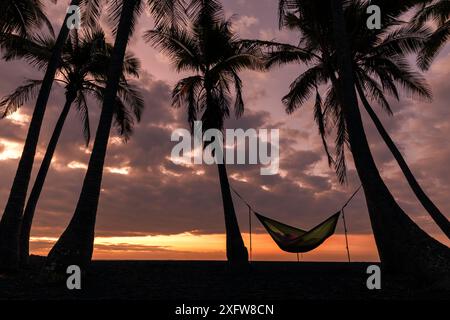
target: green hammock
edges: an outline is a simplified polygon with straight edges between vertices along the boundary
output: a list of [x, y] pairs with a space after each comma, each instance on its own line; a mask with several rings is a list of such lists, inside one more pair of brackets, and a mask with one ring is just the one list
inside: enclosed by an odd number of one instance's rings
[[292, 253], [305, 253], [315, 249], [331, 236], [334, 234], [341, 211], [335, 214], [309, 231], [302, 230], [282, 223], [264, 216], [255, 212], [256, 217], [258, 218], [272, 238], [274, 240], [281, 250]]
[[251, 206], [232, 186], [231, 189], [247, 206], [249, 210], [250, 259], [252, 255], [252, 227], [251, 218], [253, 212], [282, 251], [292, 253], [305, 253], [313, 250], [318, 247], [334, 234], [341, 212], [343, 220], [346, 246], [348, 260], [350, 263], [350, 254], [347, 236], [347, 229], [344, 210], [361, 189], [362, 185], [361, 184], [342, 207], [341, 210], [332, 216], [309, 231], [302, 230], [282, 223], [264, 216], [254, 211]]

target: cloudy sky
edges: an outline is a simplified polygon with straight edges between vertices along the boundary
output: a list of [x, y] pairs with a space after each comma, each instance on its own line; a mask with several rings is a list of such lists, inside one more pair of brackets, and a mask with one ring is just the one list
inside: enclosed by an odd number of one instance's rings
[[[152, 48], [142, 40], [142, 34], [152, 27], [152, 20], [146, 15], [142, 15], [129, 49], [141, 60], [143, 68], [140, 79], [136, 83], [144, 94], [146, 105], [145, 113], [132, 138], [127, 144], [123, 144], [114, 131], [110, 141], [97, 220], [95, 259], [225, 259], [224, 224], [217, 170], [214, 166], [198, 165], [189, 167], [176, 165], [169, 160], [173, 144], [170, 140], [172, 130], [187, 127], [184, 111], [170, 108], [171, 90], [179, 77], [165, 56]], [[226, 122], [228, 128], [257, 128], [280, 129], [280, 175], [260, 176], [260, 166], [229, 166], [230, 183], [261, 213], [295, 226], [310, 228], [334, 213], [360, 184], [350, 162], [348, 186], [339, 185], [333, 171], [328, 168], [316, 127], [313, 122], [312, 100], [292, 116], [285, 114], [280, 99], [287, 91], [289, 85], [305, 67], [293, 65], [265, 73], [243, 72], [246, 109], [244, 117]], [[401, 103], [393, 102], [394, 118], [379, 113], [386, 127], [403, 152], [420, 183], [444, 213], [450, 212], [449, 158], [450, 110], [450, 48], [446, 48], [426, 75], [433, 90], [434, 102], [414, 101], [403, 95]], [[80, 116], [73, 110], [70, 114], [54, 159], [38, 208], [32, 232], [32, 251], [37, 254], [45, 254], [67, 225], [74, 210], [92, 145], [84, 147]], [[277, 31], [276, 0], [225, 0], [226, 16], [235, 15], [234, 27], [241, 37], [295, 42], [295, 34]], [[448, 244], [408, 187], [394, 160], [369, 121], [365, 121], [369, 141], [377, 163], [389, 187], [402, 207], [419, 225], [436, 238]], [[0, 206], [5, 204], [20, 155], [34, 101], [30, 101], [17, 113], [0, 122]], [[346, 212], [351, 253], [354, 260], [378, 260], [372, 235], [364, 196], [359, 193]], [[26, 79], [41, 79], [42, 74], [20, 61], [7, 63], [0, 61], [0, 96], [8, 94]], [[34, 170], [36, 172], [64, 101], [64, 89], [55, 85], [47, 111]], [[253, 258], [260, 260], [296, 260], [295, 256], [279, 251], [259, 224], [254, 222]], [[308, 260], [346, 260], [343, 226], [339, 224], [337, 234], [317, 250], [304, 256]], [[248, 246], [248, 217], [246, 207], [236, 198], [235, 204], [243, 237]], [[61, 1], [57, 6], [49, 5], [47, 11], [56, 28], [61, 23], [67, 1]], [[92, 102], [90, 106], [91, 127], [96, 128], [100, 107]]]

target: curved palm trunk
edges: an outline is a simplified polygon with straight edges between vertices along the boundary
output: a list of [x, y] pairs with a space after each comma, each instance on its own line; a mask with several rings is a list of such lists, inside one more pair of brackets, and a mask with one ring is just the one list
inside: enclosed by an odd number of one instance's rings
[[356, 80], [356, 87], [361, 101], [376, 127], [378, 131], [399, 165], [410, 186], [417, 198], [446, 236], [450, 239], [450, 223], [447, 219], [430, 199], [426, 194], [417, 181], [401, 153], [385, 129], [381, 122], [365, 97], [362, 89], [360, 83]]
[[108, 80], [104, 98], [102, 110], [94, 144], [87, 171], [74, 215], [67, 228], [49, 253], [46, 264], [46, 271], [60, 272], [64, 273], [68, 265], [77, 265], [81, 267], [87, 266], [90, 262], [92, 257], [97, 209], [100, 193], [104, 164], [109, 136], [112, 124], [114, 107], [127, 46], [131, 30], [132, 21], [136, 7], [140, 0], [128, 0], [123, 2], [122, 9], [115, 42], [108, 73]]
[[[228, 262], [232, 264], [244, 264], [248, 263], [248, 251], [244, 244], [237, 220], [229, 183], [224, 157], [222, 151], [220, 154], [216, 154], [216, 159], [223, 159], [222, 163], [217, 163], [223, 204], [225, 222], [226, 240], [226, 253]], [[207, 102], [210, 109], [215, 103], [211, 94], [212, 90], [212, 86], [207, 80], [206, 87]]]
[[365, 134], [358, 106], [353, 77], [351, 57], [341, 0], [332, 0], [334, 32], [339, 60], [339, 72], [341, 83], [342, 104], [348, 132], [350, 145], [356, 168], [364, 189], [372, 227], [381, 261], [386, 270], [392, 272], [400, 272], [437, 279], [441, 277], [448, 277], [448, 270], [450, 270], [450, 249], [429, 236], [414, 223], [403, 211], [397, 203], [383, 181], [374, 162]]
[[248, 263], [248, 252], [244, 244], [239, 228], [234, 207], [229, 183], [225, 164], [217, 164], [218, 168], [224, 212], [226, 232], [226, 246], [227, 258], [230, 263]]
[[23, 218], [20, 236], [20, 265], [27, 265], [29, 256], [29, 245], [31, 229], [36, 207], [44, 185], [49, 168], [64, 125], [72, 104], [76, 97], [76, 94], [72, 93], [68, 93], [66, 97], [66, 102], [57, 122], [47, 148], [45, 155], [43, 159], [34, 184], [26, 205]]
[[[70, 15], [67, 14], [54, 47], [41, 87], [36, 103], [22, 153], [11, 190], [0, 224], [0, 270], [14, 270], [18, 267], [19, 259], [19, 238], [23, 211], [30, 179], [41, 128], [47, 104], [56, 72], [60, 62], [61, 53], [69, 33], [66, 22]], [[72, 0], [71, 5], [79, 5], [79, 0]]]

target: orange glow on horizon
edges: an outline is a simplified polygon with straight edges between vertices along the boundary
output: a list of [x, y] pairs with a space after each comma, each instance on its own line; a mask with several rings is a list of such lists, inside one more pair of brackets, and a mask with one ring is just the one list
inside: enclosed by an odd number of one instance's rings
[[[97, 237], [95, 241], [94, 259], [123, 260], [225, 260], [225, 234], [198, 235], [190, 233], [183, 233], [176, 235], [163, 235], [128, 237]], [[267, 234], [252, 234], [252, 256], [254, 261], [296, 261], [296, 255], [281, 251]], [[306, 261], [348, 261], [345, 246], [345, 237], [339, 234], [330, 238], [319, 248], [303, 255], [302, 259]], [[378, 256], [372, 235], [349, 235], [349, 242], [352, 261], [378, 261]], [[46, 255], [56, 239], [43, 237], [32, 237], [31, 242], [32, 254]], [[249, 250], [249, 234], [243, 233], [245, 244]]]
[[[101, 260], [225, 260], [225, 234], [198, 235], [191, 233], [181, 233], [183, 234], [171, 235], [139, 236], [133, 237], [96, 237], [95, 242], [94, 259]], [[296, 255], [284, 252], [278, 248], [268, 234], [252, 234], [252, 257], [254, 261], [297, 261]], [[347, 255], [345, 245], [345, 238], [343, 234], [336, 234], [327, 240], [323, 245], [311, 252], [302, 254], [301, 261], [347, 261]], [[348, 236], [351, 259], [352, 262], [380, 261], [378, 255], [373, 235], [356, 234]], [[31, 248], [32, 254], [41, 255], [46, 255], [57, 239], [45, 237], [31, 237]], [[249, 250], [249, 233], [243, 233], [245, 245]], [[435, 238], [447, 245], [449, 241], [445, 240], [443, 235]]]

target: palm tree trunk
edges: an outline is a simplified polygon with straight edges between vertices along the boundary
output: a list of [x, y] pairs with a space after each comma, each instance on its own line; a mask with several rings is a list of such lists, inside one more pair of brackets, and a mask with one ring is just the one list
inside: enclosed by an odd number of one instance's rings
[[397, 203], [383, 181], [374, 162], [366, 137], [359, 110], [354, 83], [350, 50], [343, 11], [342, 0], [332, 0], [334, 34], [339, 62], [339, 71], [343, 110], [346, 122], [350, 145], [356, 168], [364, 189], [372, 227], [381, 261], [385, 270], [392, 272], [399, 272], [437, 279], [441, 277], [448, 277], [448, 271], [450, 267], [450, 249], [429, 236], [414, 223], [403, 211]]
[[122, 9], [115, 42], [108, 73], [108, 80], [101, 114], [94, 144], [87, 171], [74, 215], [69, 225], [50, 252], [47, 259], [46, 271], [60, 272], [64, 273], [68, 265], [77, 265], [81, 267], [87, 266], [92, 258], [94, 242], [96, 217], [102, 180], [103, 170], [109, 136], [112, 124], [115, 103], [126, 50], [131, 31], [131, 27], [135, 10], [141, 0], [128, 0], [123, 2]]
[[53, 156], [66, 120], [72, 104], [76, 97], [76, 93], [68, 92], [66, 96], [66, 102], [57, 122], [50, 140], [39, 170], [34, 184], [26, 205], [23, 218], [20, 236], [20, 263], [23, 267], [28, 264], [29, 252], [29, 245], [31, 229], [36, 207], [40, 197]]
[[224, 212], [226, 233], [226, 248], [228, 263], [237, 264], [248, 263], [248, 251], [244, 244], [240, 231], [236, 215], [231, 193], [225, 164], [217, 164], [218, 168]]
[[[47, 68], [36, 103], [22, 153], [7, 203], [0, 224], [0, 270], [14, 270], [18, 267], [19, 261], [19, 238], [23, 211], [32, 170], [40, 132], [47, 104], [56, 72], [60, 62], [62, 50], [68, 36], [69, 32], [66, 22], [70, 15], [67, 14], [52, 52], [52, 55]], [[72, 0], [71, 5], [78, 5], [80, 0]]]
[[[222, 163], [217, 163], [223, 204], [225, 222], [226, 238], [226, 249], [227, 259], [230, 264], [239, 265], [248, 263], [248, 251], [244, 244], [237, 220], [229, 183], [225, 162], [224, 155], [221, 151], [220, 155], [215, 153], [216, 159], [222, 159]], [[207, 80], [205, 85], [206, 89], [207, 103], [211, 110], [215, 102], [211, 93], [213, 87], [209, 81]], [[219, 128], [219, 124], [215, 120], [211, 121], [214, 125]], [[210, 78], [205, 75], [206, 80]]]
[[356, 80], [356, 88], [362, 103], [384, 141], [393, 155], [399, 165], [411, 188], [422, 205], [428, 212], [435, 222], [450, 240], [450, 223], [447, 219], [430, 199], [426, 194], [417, 181], [401, 153], [385, 129], [382, 123], [370, 105], [365, 96], [360, 83]]

